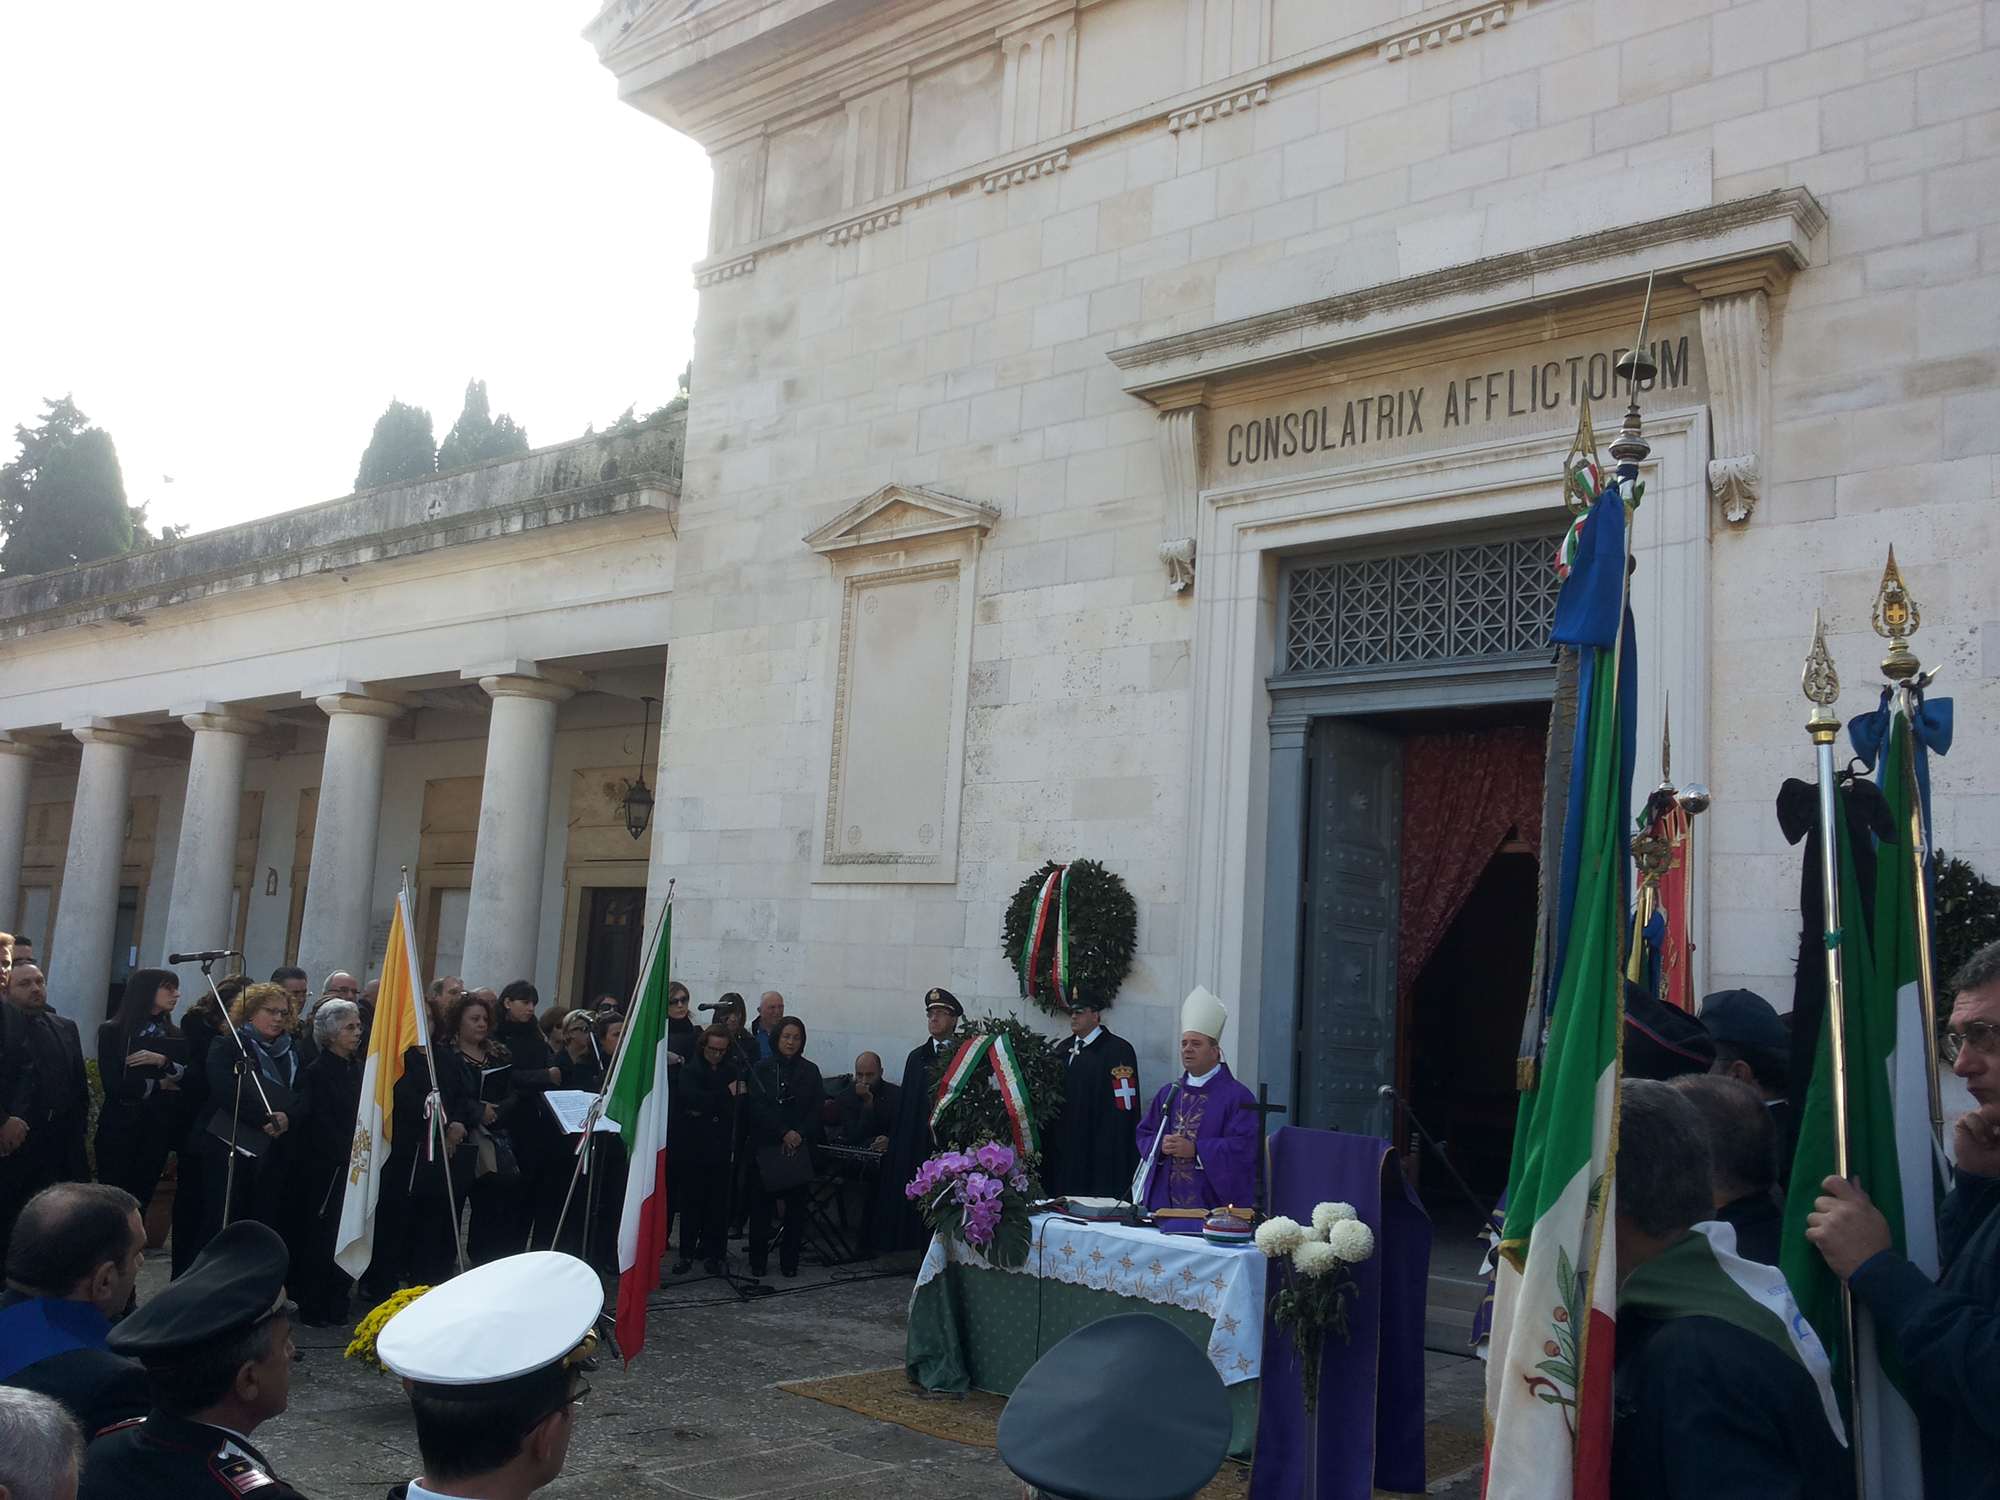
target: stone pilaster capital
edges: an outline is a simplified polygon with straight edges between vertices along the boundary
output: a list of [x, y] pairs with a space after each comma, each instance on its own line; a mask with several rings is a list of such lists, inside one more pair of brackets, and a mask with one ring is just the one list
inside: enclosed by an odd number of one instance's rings
[[479, 685], [488, 695], [496, 699], [508, 697], [526, 698], [560, 704], [574, 695], [574, 689], [566, 684], [543, 677], [514, 674], [492, 674], [479, 677]]
[[130, 726], [108, 719], [91, 718], [64, 722], [63, 728], [83, 745], [103, 744], [126, 749], [136, 749], [147, 742], [148, 736]]
[[349, 692], [332, 692], [316, 696], [315, 701], [320, 709], [330, 717], [345, 714], [351, 714], [388, 720], [399, 717], [404, 711], [403, 705], [387, 700]]
[[37, 746], [14, 738], [10, 734], [0, 731], [0, 756], [9, 756], [32, 760], [37, 756]]

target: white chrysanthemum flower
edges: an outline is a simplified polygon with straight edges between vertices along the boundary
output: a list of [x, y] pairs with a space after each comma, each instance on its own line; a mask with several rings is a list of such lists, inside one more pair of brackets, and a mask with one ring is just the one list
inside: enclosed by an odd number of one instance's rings
[[1316, 1277], [1329, 1273], [1341, 1264], [1341, 1258], [1332, 1244], [1315, 1241], [1302, 1242], [1293, 1253], [1293, 1265], [1300, 1274], [1309, 1277]]
[[1312, 1216], [1313, 1229], [1320, 1231], [1320, 1237], [1325, 1238], [1335, 1223], [1356, 1220], [1358, 1216], [1352, 1205], [1345, 1202], [1321, 1202], [1314, 1210]]
[[1374, 1235], [1368, 1226], [1358, 1221], [1346, 1221], [1335, 1225], [1329, 1235], [1329, 1247], [1339, 1259], [1350, 1264], [1364, 1261], [1372, 1257], [1375, 1247]]
[[1267, 1220], [1255, 1230], [1254, 1240], [1257, 1247], [1267, 1258], [1281, 1258], [1290, 1254], [1307, 1238], [1303, 1227], [1290, 1217], [1278, 1216]]

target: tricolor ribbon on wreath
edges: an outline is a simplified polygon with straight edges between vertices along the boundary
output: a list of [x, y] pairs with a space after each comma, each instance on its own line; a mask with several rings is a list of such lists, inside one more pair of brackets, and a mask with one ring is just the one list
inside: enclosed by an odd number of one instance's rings
[[1046, 956], [1047, 977], [1059, 1002], [1066, 1002], [1071, 983], [1069, 918], [1068, 911], [1069, 865], [1065, 864], [1051, 870], [1038, 894], [1029, 923], [1020, 966], [1023, 998], [1032, 998], [1036, 991], [1039, 965], [1043, 963], [1045, 946], [1053, 949]]
[[977, 1075], [981, 1062], [989, 1062], [993, 1081], [999, 1091], [1010, 1122], [1015, 1146], [1022, 1155], [1039, 1152], [1039, 1138], [1022, 1069], [1011, 1039], [1004, 1034], [988, 1034], [967, 1039], [954, 1056], [941, 1079], [930, 1120], [931, 1129], [935, 1133], [948, 1109], [960, 1098]]

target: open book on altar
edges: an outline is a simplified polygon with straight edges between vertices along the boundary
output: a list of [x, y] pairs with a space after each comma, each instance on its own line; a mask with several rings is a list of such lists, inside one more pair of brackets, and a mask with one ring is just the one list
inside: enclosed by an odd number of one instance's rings
[[[583, 1090], [548, 1090], [541, 1095], [557, 1122], [560, 1130], [568, 1136], [582, 1133], [586, 1116], [591, 1106], [600, 1097], [595, 1093]], [[601, 1132], [620, 1133], [619, 1124], [601, 1113], [595, 1121], [595, 1129]]]

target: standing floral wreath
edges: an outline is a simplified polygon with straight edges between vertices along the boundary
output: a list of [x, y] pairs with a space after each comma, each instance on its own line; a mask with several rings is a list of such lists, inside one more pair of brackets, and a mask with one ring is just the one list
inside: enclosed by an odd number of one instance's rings
[[[1051, 1130], [1062, 1109], [1066, 1068], [1056, 1045], [1046, 1036], [1011, 1017], [984, 1017], [962, 1022], [952, 1038], [954, 1045], [933, 1061], [927, 1075], [926, 1096], [934, 1106], [964, 1043], [985, 1036], [1006, 1037], [1018, 1066], [1037, 1138]], [[933, 1130], [939, 1150], [969, 1151], [989, 1140], [1007, 1140], [1015, 1133], [1006, 1098], [994, 1084], [990, 1068], [981, 1068], [968, 1085], [957, 1092]], [[1021, 1164], [1032, 1175], [1038, 1176], [1039, 1153], [1029, 1152]]]
[[1071, 1003], [1087, 1003], [1102, 1010], [1110, 1007], [1131, 965], [1136, 948], [1137, 905], [1122, 879], [1099, 862], [1085, 859], [1062, 865], [1052, 860], [1021, 884], [1010, 903], [1003, 925], [1003, 945], [1020, 981], [1022, 994], [1050, 1014], [1061, 1014]]

